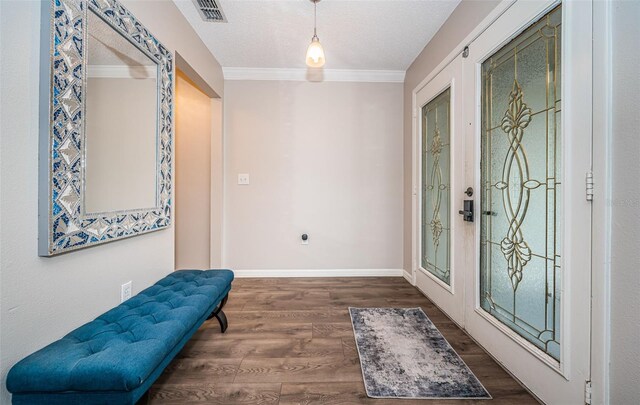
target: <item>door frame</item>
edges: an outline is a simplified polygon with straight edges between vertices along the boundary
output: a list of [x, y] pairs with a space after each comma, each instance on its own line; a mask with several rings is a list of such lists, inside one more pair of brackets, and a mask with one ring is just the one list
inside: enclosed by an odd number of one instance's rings
[[[592, 256], [591, 275], [592, 309], [590, 317], [591, 351], [590, 374], [593, 379], [593, 404], [608, 404], [609, 312], [609, 283], [610, 273], [607, 261], [609, 254], [608, 234], [610, 236], [610, 209], [606, 204], [610, 192], [608, 182], [611, 176], [607, 158], [610, 154], [610, 94], [611, 72], [607, 64], [611, 59], [611, 39], [608, 30], [611, 24], [610, 11], [611, 5], [609, 1], [602, 2], [594, 1], [592, 5], [592, 33], [594, 41], [592, 52], [602, 52], [604, 57], [598, 58], [592, 57], [592, 80], [599, 80], [592, 87], [593, 105], [593, 120], [592, 125], [593, 147], [604, 152], [592, 156], [592, 168], [595, 172], [594, 177], [602, 187], [596, 187], [594, 193], [592, 236]], [[412, 91], [411, 165], [412, 169], [411, 194], [411, 273], [405, 271], [404, 276], [415, 287], [419, 261], [419, 241], [416, 235], [420, 231], [419, 214], [420, 204], [418, 191], [420, 170], [419, 129], [420, 112], [416, 102], [417, 93], [467, 47], [510, 8], [518, 0], [503, 0], [459, 43], [451, 51]], [[596, 96], [604, 98], [600, 102], [596, 102]], [[597, 105], [607, 108], [595, 110]], [[569, 1], [564, 1], [563, 7]]]
[[592, 240], [592, 289], [591, 356], [592, 404], [609, 404], [610, 318], [610, 304], [611, 219], [611, 181], [612, 177], [611, 160], [612, 118], [612, 1], [595, 1], [593, 7], [593, 127], [593, 149], [599, 152], [592, 155], [594, 183], [594, 194], [592, 212], [593, 229]]

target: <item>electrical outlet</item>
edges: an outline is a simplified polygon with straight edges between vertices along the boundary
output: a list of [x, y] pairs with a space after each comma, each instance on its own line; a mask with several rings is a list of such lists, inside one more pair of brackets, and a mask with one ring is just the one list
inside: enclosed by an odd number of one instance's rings
[[128, 281], [127, 283], [121, 285], [121, 302], [123, 302], [131, 298], [132, 294], [132, 281]]

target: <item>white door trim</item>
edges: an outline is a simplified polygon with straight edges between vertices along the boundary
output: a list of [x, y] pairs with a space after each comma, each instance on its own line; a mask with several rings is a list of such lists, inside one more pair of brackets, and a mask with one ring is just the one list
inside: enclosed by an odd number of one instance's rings
[[611, 35], [612, 21], [612, 1], [595, 1], [593, 13], [593, 112], [593, 149], [599, 152], [592, 155], [594, 180], [593, 217], [592, 256], [592, 309], [591, 332], [591, 360], [592, 404], [609, 404], [609, 367], [610, 345], [610, 276], [611, 208], [611, 176], [612, 104], [612, 39]]

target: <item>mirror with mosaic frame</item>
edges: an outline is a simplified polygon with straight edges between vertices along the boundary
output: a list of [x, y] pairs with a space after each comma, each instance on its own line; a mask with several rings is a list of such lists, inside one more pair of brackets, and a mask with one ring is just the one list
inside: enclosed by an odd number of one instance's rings
[[124, 7], [116, 0], [55, 0], [43, 3], [42, 60], [50, 62], [42, 64], [40, 129], [39, 256], [50, 256], [166, 228], [171, 223], [172, 161], [173, 59], [171, 53]]

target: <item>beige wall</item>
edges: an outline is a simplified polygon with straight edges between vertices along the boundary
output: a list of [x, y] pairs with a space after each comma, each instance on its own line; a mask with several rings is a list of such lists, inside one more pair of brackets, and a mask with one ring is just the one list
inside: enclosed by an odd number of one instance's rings
[[211, 146], [212, 124], [211, 114], [212, 104], [211, 99], [180, 71], [176, 75], [175, 132], [175, 269], [209, 268], [210, 259], [211, 175]]
[[157, 138], [157, 83], [156, 79], [112, 78], [88, 78], [85, 105], [86, 131], [85, 212], [92, 213], [155, 207], [157, 203], [157, 178], [156, 174]]
[[404, 224], [403, 237], [404, 241], [403, 260], [405, 271], [411, 273], [411, 251], [412, 179], [412, 93], [416, 86], [430, 74], [454, 49], [500, 2], [499, 0], [462, 0], [433, 38], [411, 64], [406, 73], [404, 85], [403, 139], [404, 163], [404, 211]]
[[222, 268], [222, 262], [223, 230], [224, 177], [223, 168], [224, 170], [223, 127], [223, 105], [222, 100], [218, 98], [211, 99], [211, 116], [212, 124], [211, 147], [211, 191], [210, 248], [210, 262], [209, 267], [214, 268]]
[[[225, 192], [224, 265], [237, 269], [402, 269], [402, 84], [274, 81], [227, 81], [225, 89]], [[250, 173], [250, 185], [237, 185], [238, 173]], [[301, 245], [300, 236], [303, 232], [310, 235], [310, 245]]]
[[[134, 295], [174, 269], [173, 230], [164, 230], [51, 258], [42, 258], [37, 256], [38, 194], [38, 139], [39, 95], [40, 3], [36, 1], [4, 1], [0, 2], [0, 206], [0, 377], [0, 404], [10, 403], [4, 382], [9, 368], [18, 360], [58, 338], [119, 303], [120, 285], [132, 279]], [[220, 95], [223, 90], [223, 79], [220, 67], [171, 1], [147, 1], [123, 0], [124, 4], [170, 49], [179, 51]]]
[[640, 308], [640, 249], [640, 170], [640, 117], [638, 113], [640, 105], [640, 86], [638, 69], [640, 58], [637, 49], [640, 32], [640, 2], [628, 1], [612, 2], [612, 79], [612, 155], [611, 164], [613, 181], [611, 206], [612, 212], [611, 265], [611, 309], [610, 401], [612, 405], [637, 403], [640, 396]]

